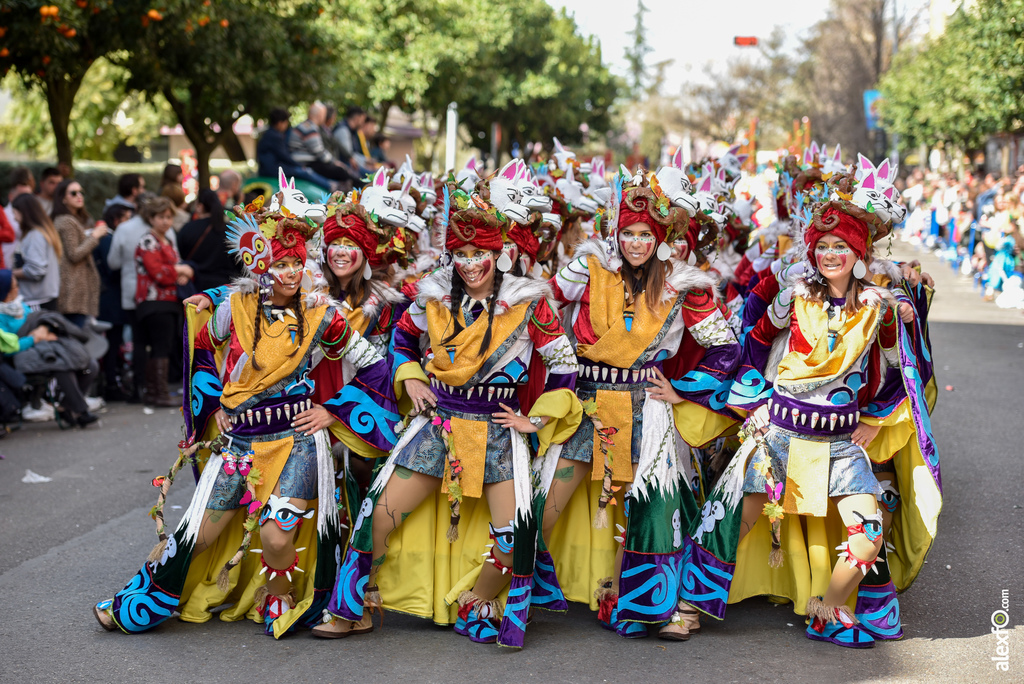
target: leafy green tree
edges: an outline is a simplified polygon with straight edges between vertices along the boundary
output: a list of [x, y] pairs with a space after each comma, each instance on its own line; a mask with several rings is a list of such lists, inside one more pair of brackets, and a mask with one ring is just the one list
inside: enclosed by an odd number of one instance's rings
[[123, 47], [123, 38], [137, 31], [151, 10], [149, 4], [138, 0], [23, 0], [5, 0], [0, 10], [0, 77], [15, 72], [28, 89], [34, 89], [44, 95], [54, 135], [58, 162], [71, 166], [73, 161], [73, 148], [69, 133], [75, 99], [87, 74], [95, 61]]
[[647, 41], [644, 23], [644, 16], [649, 11], [642, 0], [638, 0], [637, 9], [634, 15], [634, 28], [627, 33], [633, 42], [627, 47], [625, 54], [628, 68], [630, 92], [634, 99], [641, 97], [645, 90], [649, 73], [646, 63], [647, 56], [654, 50]]
[[945, 142], [968, 148], [979, 148], [988, 136], [1024, 128], [1024, 23], [1024, 0], [979, 0], [970, 7], [962, 7], [950, 18], [942, 35], [921, 45], [917, 50], [902, 56], [880, 84], [883, 94], [882, 113], [887, 125], [900, 134], [907, 144]]
[[541, 0], [517, 0], [505, 6], [512, 9], [515, 20], [507, 25], [509, 43], [499, 49], [492, 44], [480, 53], [473, 68], [468, 69], [455, 88], [447, 88], [440, 80], [437, 90], [429, 93], [438, 108], [450, 98], [458, 103], [461, 120], [474, 135], [488, 134], [492, 123], [498, 123], [504, 132], [503, 150], [507, 151], [515, 139], [522, 143], [536, 139], [548, 144], [553, 136], [567, 143], [581, 142], [587, 130], [603, 134], [610, 126], [610, 109], [619, 92], [620, 83], [602, 62], [600, 47], [593, 39], [581, 37], [574, 20], [563, 12], [557, 13]]
[[271, 108], [313, 99], [333, 71], [327, 52], [327, 34], [320, 25], [320, 3], [282, 0], [168, 0], [162, 15], [137, 33], [122, 64], [131, 71], [128, 87], [166, 99], [195, 150], [201, 188], [209, 182], [209, 157], [218, 146], [232, 143], [234, 121], [243, 114], [265, 115]]
[[[173, 115], [162, 97], [153, 102], [136, 92], [125, 89], [129, 75], [126, 69], [114, 65], [100, 57], [86, 74], [72, 107], [68, 132], [74, 159], [109, 160], [121, 143], [144, 149], [159, 135], [160, 125], [170, 120]], [[1, 86], [12, 94], [12, 101], [0, 123], [0, 135], [11, 149], [30, 153], [39, 158], [56, 157], [56, 146], [45, 95], [40, 89], [26, 86], [16, 74], [9, 74]]]

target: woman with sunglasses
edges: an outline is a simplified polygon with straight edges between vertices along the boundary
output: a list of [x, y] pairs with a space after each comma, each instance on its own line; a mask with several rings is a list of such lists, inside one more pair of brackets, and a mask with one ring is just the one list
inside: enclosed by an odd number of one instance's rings
[[60, 269], [61, 279], [57, 310], [78, 327], [83, 327], [90, 316], [96, 316], [99, 312], [100, 278], [92, 255], [100, 240], [109, 230], [104, 222], [94, 222], [85, 207], [84, 189], [76, 180], [69, 179], [60, 183], [55, 191], [52, 214], [53, 222], [62, 242], [63, 254]]

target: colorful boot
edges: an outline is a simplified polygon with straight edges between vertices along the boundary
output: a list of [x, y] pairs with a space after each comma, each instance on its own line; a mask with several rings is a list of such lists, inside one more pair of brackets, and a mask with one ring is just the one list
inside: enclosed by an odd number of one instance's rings
[[837, 645], [849, 648], [871, 648], [875, 645], [872, 636], [858, 626], [856, 619], [845, 605], [839, 606], [828, 606], [823, 602], [821, 597], [811, 597], [808, 602], [807, 614], [810, 619], [805, 635], [812, 640], [830, 642]]
[[876, 639], [889, 640], [898, 640], [904, 637], [901, 623], [898, 597], [890, 575], [886, 555], [886, 549], [884, 544], [879, 554], [878, 562], [874, 567], [876, 575], [867, 575], [859, 586], [856, 605], [854, 613], [860, 624], [861, 629]]
[[618, 594], [612, 591], [612, 581], [611, 577], [601, 579], [594, 594], [599, 603], [598, 618], [602, 628], [612, 631], [625, 638], [643, 638], [648, 635], [646, 626], [642, 623], [621, 621], [618, 617]]
[[95, 605], [93, 609], [93, 614], [97, 621], [104, 630], [109, 631], [116, 631], [117, 627], [110, 612], [113, 601], [108, 599], [100, 602]]
[[497, 618], [498, 612], [498, 604], [496, 600], [485, 601], [469, 590], [462, 592], [458, 598], [459, 607], [457, 621], [453, 630], [460, 635], [467, 636], [475, 643], [493, 643], [497, 642], [498, 632]]
[[682, 641], [688, 640], [692, 635], [700, 631], [699, 612], [680, 600], [668, 623], [661, 627], [658, 633], [658, 637], [665, 640]]
[[263, 619], [265, 635], [274, 636], [273, 621], [295, 606], [295, 601], [292, 594], [280, 595], [269, 594], [265, 586], [258, 589], [256, 595], [256, 603], [258, 612]]
[[535, 559], [535, 567], [531, 600], [531, 607], [558, 612], [567, 612], [568, 604], [557, 580], [554, 568], [553, 559], [548, 551], [537, 551]]

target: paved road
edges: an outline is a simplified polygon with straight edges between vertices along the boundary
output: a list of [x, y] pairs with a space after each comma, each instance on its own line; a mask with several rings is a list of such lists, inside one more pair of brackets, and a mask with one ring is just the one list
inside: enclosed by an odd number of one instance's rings
[[[625, 641], [598, 628], [594, 616], [578, 606], [566, 615], [542, 615], [530, 628], [527, 648], [519, 653], [475, 644], [414, 618], [389, 613], [385, 629], [370, 635], [326, 643], [301, 634], [274, 642], [251, 623], [190, 625], [172, 620], [151, 634], [131, 637], [102, 631], [89, 613], [93, 601], [112, 595], [138, 568], [155, 539], [147, 512], [155, 497], [148, 480], [167, 469], [180, 436], [180, 419], [170, 409], [146, 416], [139, 407], [118, 406], [105, 413], [102, 428], [60, 433], [54, 426], [31, 427], [0, 443], [0, 596], [0, 681], [219, 682], [535, 681], [552, 682], [705, 681], [1023, 681], [1024, 629], [1010, 631], [1010, 674], [1000, 675], [992, 664], [997, 641], [990, 631], [990, 615], [1000, 607], [1002, 589], [1009, 592], [1011, 625], [1022, 624], [1024, 512], [1021, 508], [1022, 458], [1021, 403], [1024, 398], [1024, 328], [1024, 317], [999, 311], [970, 294], [969, 287], [926, 256], [922, 259], [940, 282], [932, 332], [940, 388], [940, 401], [933, 418], [941, 452], [945, 498], [939, 538], [916, 584], [901, 597], [906, 639], [867, 651], [850, 651], [804, 639], [802, 621], [787, 608], [754, 598], [731, 608], [727, 622], [705, 625], [703, 634], [681, 644], [652, 640]], [[26, 468], [53, 479], [43, 484], [22, 484]], [[170, 506], [187, 504], [188, 486], [172, 491]]]

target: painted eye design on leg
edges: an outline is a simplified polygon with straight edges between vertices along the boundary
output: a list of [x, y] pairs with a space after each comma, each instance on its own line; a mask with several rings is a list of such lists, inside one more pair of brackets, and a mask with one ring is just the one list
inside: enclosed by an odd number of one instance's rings
[[868, 516], [864, 516], [857, 511], [853, 511], [854, 515], [858, 522], [863, 528], [863, 532], [869, 541], [873, 543], [882, 535], [882, 517], [880, 511]]
[[880, 504], [887, 512], [894, 513], [899, 506], [901, 498], [899, 493], [889, 480], [879, 481], [883, 491], [876, 497]]
[[501, 528], [496, 528], [489, 522], [490, 534], [490, 538], [493, 539], [498, 550], [504, 553], [511, 553], [513, 549], [513, 522], [509, 520], [509, 525]]
[[296, 528], [302, 519], [310, 519], [314, 514], [316, 509], [303, 510], [291, 504], [289, 497], [281, 497], [271, 494], [269, 500], [262, 510], [259, 522], [261, 526], [271, 520], [277, 524], [282, 531], [289, 532]]

